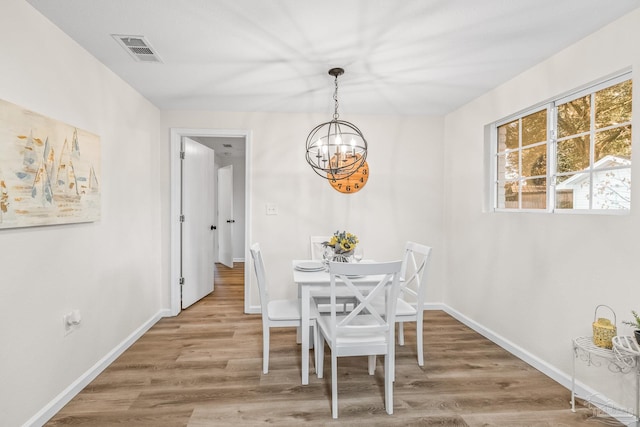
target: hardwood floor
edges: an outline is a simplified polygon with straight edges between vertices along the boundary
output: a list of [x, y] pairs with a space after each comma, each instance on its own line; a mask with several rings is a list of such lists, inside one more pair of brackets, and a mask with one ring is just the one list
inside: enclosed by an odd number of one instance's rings
[[592, 412], [581, 405], [575, 414], [569, 409], [570, 391], [441, 311], [426, 311], [425, 316], [425, 367], [418, 367], [415, 354], [415, 327], [405, 326], [406, 346], [397, 348], [396, 381], [394, 391], [394, 415], [386, 415], [383, 401], [384, 381], [381, 360], [374, 376], [368, 376], [366, 358], [352, 357], [339, 359], [339, 420], [331, 419], [329, 359], [325, 362], [326, 370], [324, 380], [311, 375], [308, 387], [300, 385], [300, 350], [294, 328], [272, 329], [270, 372], [262, 375], [261, 316], [243, 314], [243, 265], [237, 262], [234, 270], [217, 265], [215, 292], [174, 318], [163, 318], [59, 412], [47, 425], [52, 426], [84, 425], [99, 426], [179, 426], [330, 425], [371, 426], [584, 426]]

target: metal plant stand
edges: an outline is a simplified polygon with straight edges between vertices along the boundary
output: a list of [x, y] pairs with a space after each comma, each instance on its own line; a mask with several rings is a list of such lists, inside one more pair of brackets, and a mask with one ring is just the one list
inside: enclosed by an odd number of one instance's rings
[[613, 349], [608, 349], [599, 347], [594, 344], [592, 337], [580, 337], [573, 339], [573, 347], [574, 355], [572, 367], [572, 383], [571, 406], [573, 412], [575, 412], [575, 360], [579, 358], [587, 363], [588, 366], [600, 366], [605, 362], [609, 370], [614, 373], [627, 373], [636, 368], [636, 406], [634, 416], [637, 425], [640, 414], [639, 410], [640, 400], [640, 348], [633, 337], [617, 336], [612, 339]]
[[615, 336], [612, 340], [614, 353], [617, 359], [630, 368], [636, 367], [636, 388], [635, 411], [636, 423], [640, 423], [640, 346], [633, 336]]

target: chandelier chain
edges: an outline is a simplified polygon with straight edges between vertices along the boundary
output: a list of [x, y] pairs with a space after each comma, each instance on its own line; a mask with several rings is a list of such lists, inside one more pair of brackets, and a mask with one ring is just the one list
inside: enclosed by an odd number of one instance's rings
[[333, 118], [334, 120], [338, 120], [339, 116], [338, 111], [339, 102], [338, 104], [338, 77], [336, 74], [335, 79], [335, 84], [334, 97], [333, 95], [335, 105], [334, 110]]

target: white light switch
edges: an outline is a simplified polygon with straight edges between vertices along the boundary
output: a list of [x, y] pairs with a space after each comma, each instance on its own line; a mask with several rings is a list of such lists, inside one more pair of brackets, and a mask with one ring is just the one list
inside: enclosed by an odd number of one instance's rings
[[267, 203], [266, 206], [266, 215], [277, 215], [278, 213], [278, 209], [276, 204], [271, 203]]

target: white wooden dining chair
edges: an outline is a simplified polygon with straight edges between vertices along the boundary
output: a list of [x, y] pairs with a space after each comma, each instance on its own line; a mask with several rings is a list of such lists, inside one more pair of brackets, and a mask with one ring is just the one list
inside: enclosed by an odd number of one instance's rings
[[[329, 262], [330, 282], [330, 313], [324, 314], [316, 312], [317, 333], [316, 337], [317, 365], [318, 378], [323, 378], [324, 345], [326, 341], [331, 352], [332, 418], [338, 418], [337, 378], [337, 357], [356, 356], [369, 356], [368, 363], [370, 376], [374, 374], [376, 355], [384, 355], [385, 407], [388, 414], [393, 414], [393, 380], [395, 357], [394, 323], [396, 306], [399, 294], [399, 279], [402, 261], [381, 263], [349, 263]], [[338, 295], [350, 295], [358, 302], [350, 313], [341, 313], [337, 299]], [[352, 276], [382, 275], [365, 290], [352, 282]], [[377, 298], [385, 298], [384, 312], [380, 312], [372, 303]]]
[[330, 236], [310, 236], [310, 260], [323, 260], [323, 253], [325, 249], [323, 245], [324, 242], [328, 242], [330, 240]]
[[404, 347], [404, 322], [416, 322], [416, 334], [417, 358], [419, 366], [424, 366], [423, 343], [423, 329], [424, 307], [426, 295], [426, 283], [425, 274], [427, 270], [431, 252], [431, 247], [414, 242], [410, 241], [406, 243], [402, 262], [402, 266], [400, 278], [400, 296], [398, 302], [396, 314], [396, 321], [398, 324], [398, 343]]
[[[259, 243], [254, 243], [250, 249], [252, 257], [259, 290], [261, 307], [263, 331], [263, 373], [268, 374], [269, 364], [270, 328], [275, 327], [301, 327], [301, 320], [300, 303], [298, 299], [293, 299], [269, 300], [268, 295], [268, 283], [264, 264]], [[314, 331], [313, 336], [315, 336], [315, 319], [311, 319], [311, 324]]]

